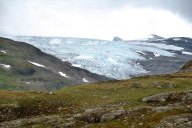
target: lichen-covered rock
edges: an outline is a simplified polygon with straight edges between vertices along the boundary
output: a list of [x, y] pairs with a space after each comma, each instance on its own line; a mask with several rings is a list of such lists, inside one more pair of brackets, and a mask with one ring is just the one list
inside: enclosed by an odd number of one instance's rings
[[191, 103], [192, 101], [192, 92], [191, 90], [189, 91], [182, 91], [174, 92], [162, 93], [155, 95], [143, 98], [142, 101], [145, 102], [149, 103], [158, 102], [178, 102]]
[[165, 112], [171, 110], [175, 109], [174, 108], [173, 106], [159, 106], [161, 107], [156, 107], [152, 109], [154, 112], [158, 113]]
[[102, 123], [103, 122], [107, 122], [113, 120], [118, 117], [122, 115], [125, 115], [126, 114], [126, 110], [122, 109], [118, 109], [120, 110], [114, 110], [108, 113], [101, 116], [100, 122]]
[[89, 123], [100, 123], [107, 122], [113, 120], [118, 117], [122, 115], [126, 114], [126, 110], [122, 108], [114, 110], [108, 109], [96, 108], [94, 109], [87, 109], [83, 112], [85, 113], [80, 114], [82, 115], [77, 117], [81, 118], [79, 119]]
[[40, 126], [38, 125], [36, 125], [40, 123], [44, 125], [49, 125], [59, 128], [68, 127], [72, 126], [76, 124], [76, 121], [72, 118], [68, 118], [65, 120], [60, 116], [36, 116], [38, 117], [25, 118], [14, 120], [4, 122], [0, 123], [0, 128], [19, 128], [25, 126], [25, 125], [34, 124], [32, 127], [32, 128], [36, 128]]
[[159, 124], [154, 127], [159, 128], [192, 128], [192, 114], [179, 114], [181, 115], [176, 115], [164, 118], [165, 119], [161, 120]]
[[158, 88], [160, 89], [165, 88], [176, 88], [178, 86], [173, 82], [166, 82], [162, 81], [160, 82], [153, 82], [152, 85], [154, 85]]

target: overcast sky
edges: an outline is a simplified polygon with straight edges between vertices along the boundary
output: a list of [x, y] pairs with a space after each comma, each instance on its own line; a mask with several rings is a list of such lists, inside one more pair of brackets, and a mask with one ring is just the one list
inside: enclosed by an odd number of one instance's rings
[[22, 35], [45, 36], [79, 37], [86, 38], [92, 38], [99, 39], [112, 40], [114, 36], [118, 36], [124, 39], [133, 39], [144, 38], [150, 34], [155, 34], [166, 37], [181, 36], [192, 37], [192, 10], [191, 6], [192, 4], [192, 0], [0, 0], [0, 35]]

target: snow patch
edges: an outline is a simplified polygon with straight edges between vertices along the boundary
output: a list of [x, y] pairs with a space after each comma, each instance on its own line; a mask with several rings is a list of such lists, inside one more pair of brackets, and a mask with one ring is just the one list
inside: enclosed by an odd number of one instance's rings
[[161, 54], [154, 53], [155, 58], [156, 57], [159, 57], [160, 55]]
[[173, 38], [174, 41], [178, 41], [182, 39], [181, 38]]
[[73, 67], [81, 67], [81, 65], [77, 64], [72, 64]]
[[3, 68], [8, 69], [12, 68], [11, 67], [10, 65], [2, 64], [0, 64]]
[[52, 39], [49, 43], [54, 45], [55, 44], [61, 44], [61, 40], [59, 39]]
[[8, 53], [4, 50], [1, 50], [2, 53]]
[[151, 34], [150, 34], [145, 37], [148, 39], [154, 38], [155, 37]]
[[43, 65], [39, 64], [35, 62], [27, 61], [30, 63], [36, 66], [41, 67], [46, 67]]
[[140, 51], [136, 51], [136, 52], [141, 54], [146, 55], [144, 52]]
[[30, 84], [30, 82], [25, 82], [26, 84]]
[[182, 54], [191, 55], [192, 55], [192, 53], [190, 52], [182, 51]]
[[62, 72], [57, 72], [62, 76], [67, 78], [71, 78], [70, 77], [66, 75], [66, 74]]
[[82, 81], [86, 83], [89, 82], [87, 79], [83, 78]]

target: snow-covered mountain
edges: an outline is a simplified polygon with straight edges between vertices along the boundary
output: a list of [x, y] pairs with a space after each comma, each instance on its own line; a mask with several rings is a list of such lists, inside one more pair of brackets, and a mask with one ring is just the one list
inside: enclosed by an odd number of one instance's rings
[[49, 54], [56, 56], [64, 61], [68, 61], [74, 66], [89, 70], [91, 72], [107, 76], [108, 77], [119, 79], [126, 79], [131, 77], [140, 75], [145, 74], [150, 74], [169, 73], [177, 71], [182, 67], [184, 63], [191, 59], [192, 59], [192, 39], [188, 38], [169, 38], [167, 39], [156, 35], [152, 35], [146, 39], [141, 40], [125, 41], [111, 41], [91, 39], [77, 38], [55, 37], [45, 37], [23, 36], [3, 36], [16, 41], [20, 41], [28, 43], [36, 47]]

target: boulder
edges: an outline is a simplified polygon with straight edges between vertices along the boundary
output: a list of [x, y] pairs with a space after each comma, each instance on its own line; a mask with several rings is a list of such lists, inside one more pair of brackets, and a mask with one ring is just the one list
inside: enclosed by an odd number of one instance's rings
[[141, 100], [144, 102], [150, 103], [157, 102], [183, 102], [187, 103], [192, 102], [192, 91], [190, 90], [191, 91], [186, 91], [170, 92], [157, 94], [152, 96], [146, 97]]
[[102, 109], [94, 108], [96, 109], [88, 109], [84, 111], [84, 113], [80, 114], [82, 115], [77, 117], [81, 118], [79, 119], [89, 123], [101, 123], [110, 121], [115, 119], [116, 118], [117, 118], [122, 115], [124, 115], [128, 112], [125, 109], [121, 108], [116, 110], [112, 110]]

